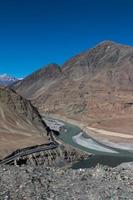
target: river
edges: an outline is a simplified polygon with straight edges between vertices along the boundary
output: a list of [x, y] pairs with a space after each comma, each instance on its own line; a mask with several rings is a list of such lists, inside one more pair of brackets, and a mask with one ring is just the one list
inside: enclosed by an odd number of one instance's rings
[[50, 126], [53, 128], [58, 130], [61, 126], [60, 134], [57, 137], [65, 143], [68, 144], [72, 145], [72, 146], [89, 153], [91, 153], [94, 155], [89, 158], [89, 159], [75, 163], [76, 164], [73, 164], [72, 168], [76, 169], [81, 168], [85, 168], [94, 167], [98, 164], [106, 165], [109, 166], [113, 167], [119, 165], [120, 163], [133, 161], [133, 153], [132, 153], [129, 151], [117, 148], [111, 148], [107, 146], [100, 143], [94, 139], [90, 137], [77, 126], [69, 123], [67, 123], [61, 120], [58, 120], [48, 117], [45, 116], [44, 119], [48, 126]]

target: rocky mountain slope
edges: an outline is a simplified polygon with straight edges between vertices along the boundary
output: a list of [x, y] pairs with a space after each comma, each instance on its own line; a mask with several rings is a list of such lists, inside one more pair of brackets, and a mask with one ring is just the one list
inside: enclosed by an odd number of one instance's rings
[[37, 98], [39, 94], [40, 94], [44, 93], [46, 89], [50, 87], [50, 85], [54, 84], [56, 80], [59, 76], [61, 74], [61, 70], [59, 65], [55, 64], [49, 64], [43, 68], [36, 71], [32, 74], [27, 77], [21, 81], [18, 82], [13, 85], [13, 88], [17, 88], [18, 91], [22, 91], [18, 93], [24, 94], [22, 95], [29, 99]]
[[[34, 73], [15, 86], [16, 91], [25, 97], [32, 100], [33, 104], [38, 107], [41, 112], [51, 113], [66, 116], [70, 118], [76, 119], [91, 124], [95, 124], [102, 123], [104, 119], [120, 117], [132, 118], [133, 114], [133, 47], [126, 46], [109, 41], [105, 41], [97, 45], [97, 46], [74, 57], [69, 60], [60, 68], [55, 66], [53, 72], [51, 69], [51, 65]], [[46, 71], [49, 71], [50, 75], [47, 77]]]
[[13, 90], [2, 87], [0, 87], [0, 158], [10, 153], [18, 148], [35, 145], [39, 143], [44, 143], [48, 141], [45, 123], [42, 121], [41, 117], [36, 108], [34, 108], [30, 102], [30, 101], [26, 100], [15, 92]]

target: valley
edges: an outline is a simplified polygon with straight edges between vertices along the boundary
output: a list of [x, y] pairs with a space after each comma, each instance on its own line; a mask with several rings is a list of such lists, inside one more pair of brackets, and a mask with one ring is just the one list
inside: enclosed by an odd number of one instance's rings
[[86, 126], [103, 129], [114, 132], [132, 134], [133, 114], [133, 97], [132, 82], [133, 76], [132, 63], [133, 47], [120, 44], [110, 41], [103, 41], [93, 48], [79, 54], [67, 60], [63, 65], [51, 64], [45, 66], [12, 86], [14, 90], [24, 97], [30, 100], [33, 104], [42, 113], [58, 115], [77, 121], [86, 125]]
[[21, 0], [6, 0], [0, 2], [0, 200], [133, 200], [133, 0]]
[[[1, 138], [0, 142], [1, 154], [1, 158], [9, 154], [19, 148], [24, 148], [28, 146], [41, 145], [49, 142], [50, 138], [47, 131], [49, 127], [47, 119], [43, 120], [39, 112], [45, 115], [54, 117], [59, 120], [56, 124], [61, 123], [60, 120], [67, 124], [77, 127], [79, 130], [71, 139], [70, 145], [78, 145], [79, 149], [91, 147], [86, 151], [90, 153], [98, 149], [104, 152], [116, 153], [118, 149], [122, 151], [130, 151], [129, 155], [133, 148], [132, 141], [133, 137], [132, 132], [133, 125], [132, 104], [133, 99], [132, 84], [132, 63], [133, 47], [128, 46], [115, 43], [111, 41], [103, 41], [94, 47], [69, 59], [61, 66], [54, 63], [47, 65], [21, 80], [15, 82], [8, 86], [10, 88], [1, 88], [0, 114], [1, 120], [0, 124]], [[60, 136], [60, 127], [56, 126]], [[67, 139], [69, 135], [65, 134]], [[84, 139], [84, 131], [86, 136]], [[69, 130], [71, 135], [73, 133]], [[10, 137], [10, 144], [8, 141]]]
[[[9, 85], [0, 86], [0, 175], [4, 169], [6, 171], [2, 176], [7, 180], [1, 184], [4, 185], [8, 179], [6, 172], [14, 174], [14, 178], [18, 176], [18, 171], [13, 170], [19, 168], [24, 174], [24, 181], [27, 176], [27, 171], [34, 170], [38, 177], [34, 179], [39, 181], [39, 194], [34, 194], [34, 196], [40, 195], [40, 191], [45, 192], [44, 198], [48, 199], [47, 193], [51, 198], [52, 192], [47, 188], [55, 188], [52, 183], [53, 178], [60, 184], [59, 180], [63, 177], [65, 178], [66, 189], [71, 190], [68, 186], [69, 179], [76, 188], [80, 188], [75, 184], [75, 180], [81, 184], [81, 181], [76, 178], [83, 179], [83, 187], [86, 188], [86, 174], [91, 173], [91, 176], [97, 177], [96, 182], [102, 186], [107, 181], [112, 186], [112, 190], [118, 193], [114, 186], [121, 187], [121, 184], [132, 184], [131, 180], [122, 177], [126, 177], [126, 172], [128, 177], [132, 177], [131, 170], [126, 170], [132, 168], [133, 156], [133, 82], [132, 58], [133, 54], [133, 47], [128, 46], [115, 43], [111, 41], [104, 41], [93, 48], [77, 55], [67, 61], [61, 66], [55, 63], [49, 64], [38, 70], [21, 80], [15, 80]], [[26, 194], [26, 198], [30, 198], [33, 194], [28, 193], [35, 187], [38, 187], [31, 177], [27, 177], [32, 183], [27, 185], [32, 188]], [[45, 189], [41, 179], [38, 173], [44, 175], [47, 187]], [[90, 184], [92, 188], [98, 186], [92, 178]], [[125, 194], [129, 195], [128, 188], [123, 187], [121, 191], [125, 188]], [[92, 190], [89, 194], [98, 200]], [[18, 199], [14, 192], [13, 196]], [[118, 180], [115, 184], [113, 180]], [[18, 182], [13, 183], [16, 186]], [[55, 190], [60, 191], [58, 187]], [[25, 187], [22, 182], [22, 187]], [[59, 194], [60, 199], [62, 194]]]

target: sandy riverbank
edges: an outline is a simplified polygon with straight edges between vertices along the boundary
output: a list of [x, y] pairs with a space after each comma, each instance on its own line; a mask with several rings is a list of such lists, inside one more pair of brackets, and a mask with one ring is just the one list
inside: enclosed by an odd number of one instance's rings
[[122, 138], [133, 139], [133, 134], [127, 134], [115, 132], [102, 129], [95, 128], [88, 126], [87, 125], [75, 120], [67, 118], [63, 116], [57, 115], [51, 115], [52, 118], [53, 116], [53, 118], [65, 121], [69, 123], [71, 123], [78, 126], [82, 129], [88, 132], [89, 131], [93, 131], [99, 134], [105, 135], [108, 136], [118, 137]]
[[86, 127], [86, 130], [91, 131], [89, 130], [97, 132], [99, 134], [111, 136], [116, 137], [126, 138], [129, 139], [133, 139], [133, 135], [121, 133], [109, 131], [101, 129], [89, 127]]
[[51, 117], [55, 119], [64, 121], [70, 123], [79, 127], [89, 135], [87, 136], [90, 136], [95, 139], [102, 144], [106, 145], [113, 148], [118, 148], [122, 149], [129, 150], [133, 151], [133, 135], [131, 134], [115, 132], [102, 129], [95, 128], [87, 126], [87, 124], [84, 124], [78, 121], [58, 115], [49, 115], [49, 117]]
[[93, 140], [94, 139], [88, 138], [84, 138], [82, 131], [81, 133], [80, 133], [77, 135], [72, 137], [73, 141], [77, 144], [90, 149], [93, 150], [94, 150], [106, 153], [118, 153], [117, 151], [110, 149], [106, 147], [104, 147]]

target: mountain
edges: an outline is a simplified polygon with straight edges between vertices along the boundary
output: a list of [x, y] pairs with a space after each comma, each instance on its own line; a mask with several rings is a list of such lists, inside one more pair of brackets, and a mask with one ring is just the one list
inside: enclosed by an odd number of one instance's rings
[[1, 76], [0, 74], [0, 85], [5, 86], [7, 86], [19, 80], [20, 80], [22, 79], [18, 79], [14, 77], [12, 77], [6, 74], [2, 74]]
[[61, 73], [61, 69], [59, 65], [55, 64], [49, 64], [43, 68], [38, 70], [22, 80], [23, 81], [18, 81], [18, 82], [13, 84], [13, 88], [17, 88], [15, 89], [22, 92], [19, 92], [24, 95], [26, 98], [31, 99], [35, 97], [35, 96], [39, 96], [39, 94], [41, 94], [53, 84], [58, 78]]
[[[61, 68], [54, 66], [53, 72], [50, 65], [32, 74], [28, 77], [21, 81], [15, 88], [17, 92], [27, 98], [32, 100], [33, 104], [38, 107], [41, 112], [56, 114], [78, 120], [85, 122], [92, 125], [101, 125], [103, 121], [114, 118], [123, 117], [130, 118], [133, 113], [133, 47], [128, 46], [115, 43], [111, 41], [104, 41], [99, 44], [93, 48], [86, 51], [72, 58], [65, 62]], [[47, 71], [49, 71], [49, 76], [47, 76]], [[120, 121], [120, 125], [118, 122], [118, 127], [122, 124]], [[56, 72], [53, 73], [54, 69]]]
[[35, 145], [42, 143], [44, 143], [48, 141], [46, 129], [46, 126], [36, 108], [31, 105], [30, 101], [26, 100], [11, 89], [0, 87], [0, 158], [1, 158], [6, 155], [19, 148]]

